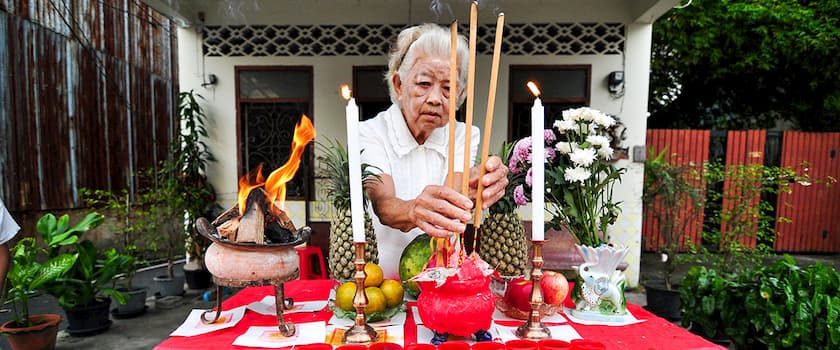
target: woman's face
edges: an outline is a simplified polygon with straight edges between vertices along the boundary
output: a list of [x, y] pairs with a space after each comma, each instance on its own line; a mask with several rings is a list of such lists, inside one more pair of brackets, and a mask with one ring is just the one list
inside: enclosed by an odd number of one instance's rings
[[450, 85], [449, 72], [449, 59], [425, 55], [421, 55], [416, 60], [413, 66], [409, 70], [405, 79], [401, 80], [397, 74], [392, 77], [399, 104], [411, 133], [419, 144], [423, 144], [431, 133], [437, 128], [447, 124], [449, 112], [449, 89]]

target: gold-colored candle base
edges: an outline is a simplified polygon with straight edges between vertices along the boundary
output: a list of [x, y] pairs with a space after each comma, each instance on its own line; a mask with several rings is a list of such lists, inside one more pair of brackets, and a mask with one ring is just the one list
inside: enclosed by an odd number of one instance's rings
[[354, 277], [356, 282], [356, 293], [354, 299], [354, 306], [356, 310], [355, 324], [349, 329], [345, 333], [342, 340], [343, 343], [362, 344], [366, 344], [376, 342], [378, 335], [374, 329], [366, 323], [366, 316], [364, 310], [367, 305], [367, 298], [364, 291], [364, 283], [366, 278], [366, 274], [364, 270], [365, 263], [364, 254], [366, 242], [355, 242], [355, 258], [354, 263], [356, 268], [356, 272]]
[[545, 339], [551, 337], [550, 330], [541, 323], [541, 310], [544, 302], [541, 291], [540, 283], [543, 273], [541, 269], [544, 262], [542, 255], [542, 245], [546, 242], [543, 240], [532, 240], [533, 249], [532, 268], [531, 274], [532, 286], [531, 301], [530, 299], [531, 311], [528, 320], [517, 328], [516, 333], [517, 337], [526, 339], [535, 340]]

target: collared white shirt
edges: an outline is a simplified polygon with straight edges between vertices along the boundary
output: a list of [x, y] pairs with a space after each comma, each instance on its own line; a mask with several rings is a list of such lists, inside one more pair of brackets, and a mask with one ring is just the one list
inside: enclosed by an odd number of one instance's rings
[[0, 244], [6, 243], [10, 240], [15, 237], [20, 228], [6, 208], [1, 198], [0, 200]]
[[[393, 103], [387, 110], [380, 113], [375, 117], [360, 124], [360, 145], [362, 149], [361, 161], [379, 168], [381, 172], [389, 175], [393, 178], [396, 197], [403, 200], [415, 199], [427, 185], [444, 185], [447, 173], [449, 129], [448, 125], [435, 129], [423, 145], [418, 144], [411, 133], [398, 106]], [[404, 232], [382, 224], [371, 208], [367, 209], [371, 216], [378, 244], [379, 264], [382, 268], [385, 278], [399, 279], [399, 260], [403, 250], [415, 237], [423, 232], [417, 228]], [[457, 121], [455, 131], [455, 144], [462, 147], [455, 147], [454, 172], [462, 172], [463, 166], [466, 124]], [[478, 127], [472, 126], [470, 164], [474, 162], [477, 154], [480, 132]]]

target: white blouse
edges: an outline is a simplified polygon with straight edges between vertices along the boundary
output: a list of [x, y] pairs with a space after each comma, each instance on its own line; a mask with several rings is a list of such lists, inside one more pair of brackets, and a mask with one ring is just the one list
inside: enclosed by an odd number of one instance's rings
[[[375, 117], [360, 124], [361, 161], [379, 168], [382, 173], [390, 175], [393, 179], [397, 199], [410, 200], [416, 198], [427, 185], [444, 185], [447, 172], [449, 129], [448, 124], [433, 131], [424, 144], [418, 144], [411, 133], [398, 106], [393, 104], [387, 110], [380, 113]], [[399, 260], [403, 250], [414, 238], [423, 232], [418, 227], [406, 232], [383, 225], [369, 206], [368, 211], [372, 218], [378, 244], [379, 264], [383, 268], [384, 278], [399, 279]], [[470, 164], [475, 161], [478, 148], [480, 131], [478, 127], [472, 126]], [[455, 131], [455, 145], [464, 145], [466, 125], [457, 121]], [[454, 172], [462, 172], [464, 152], [463, 147], [455, 147]]]

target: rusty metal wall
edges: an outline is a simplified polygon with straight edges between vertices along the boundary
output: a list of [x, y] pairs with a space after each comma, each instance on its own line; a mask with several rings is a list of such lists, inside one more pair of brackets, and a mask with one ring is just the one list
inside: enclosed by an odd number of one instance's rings
[[132, 174], [154, 166], [167, 157], [170, 143], [177, 131], [177, 41], [175, 23], [136, 0], [0, 0], [0, 196], [12, 211], [54, 210], [80, 207], [79, 189], [135, 189]]

